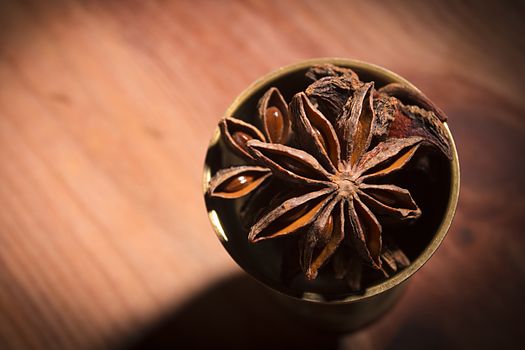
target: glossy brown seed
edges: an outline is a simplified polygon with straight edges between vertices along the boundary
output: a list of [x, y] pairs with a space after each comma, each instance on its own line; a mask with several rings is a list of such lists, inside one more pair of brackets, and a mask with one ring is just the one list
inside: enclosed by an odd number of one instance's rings
[[258, 108], [259, 117], [262, 123], [264, 132], [269, 142], [281, 144], [287, 143], [290, 137], [291, 131], [291, 123], [288, 111], [288, 105], [277, 88], [273, 87], [266, 91], [259, 101]]
[[220, 170], [210, 181], [208, 190], [211, 196], [225, 198], [239, 198], [253, 191], [267, 179], [271, 174], [270, 170], [267, 168], [256, 166], [238, 166]]
[[231, 179], [220, 187], [219, 190], [223, 192], [236, 192], [241, 190], [245, 188], [251, 184], [257, 177], [256, 175], [261, 175], [259, 174], [250, 173], [246, 173], [241, 175], [240, 175]]
[[265, 139], [264, 135], [256, 128], [252, 125], [242, 120], [231, 117], [227, 117], [222, 119], [219, 123], [222, 138], [226, 145], [239, 156], [250, 159], [252, 158], [247, 147], [247, 142], [254, 139], [264, 141]]
[[242, 131], [237, 131], [232, 134], [232, 137], [236, 144], [240, 146], [245, 152], [249, 152], [249, 150], [247, 146], [247, 142], [253, 138], [252, 136]]
[[267, 108], [265, 115], [266, 125], [270, 137], [274, 142], [278, 143], [282, 143], [284, 139], [284, 120], [283, 113], [277, 107], [274, 106]]

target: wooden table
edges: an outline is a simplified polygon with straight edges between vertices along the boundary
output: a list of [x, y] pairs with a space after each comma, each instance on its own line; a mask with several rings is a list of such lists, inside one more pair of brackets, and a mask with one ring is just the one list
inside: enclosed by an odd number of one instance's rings
[[[392, 4], [338, 1], [27, 1], [2, 1], [0, 19], [0, 349], [113, 349], [120, 346], [135, 349], [164, 349], [197, 347], [291, 349], [326, 348], [391, 349], [512, 348], [525, 330], [523, 292], [525, 285], [525, 169], [523, 158], [525, 131], [525, 76], [524, 5], [512, 2], [482, 7], [479, 3], [399, 2]], [[455, 221], [441, 249], [411, 282], [403, 298], [388, 315], [366, 329], [343, 336], [306, 328], [272, 306], [259, 286], [240, 271], [214, 236], [207, 218], [201, 193], [201, 171], [207, 144], [219, 118], [236, 95], [258, 77], [281, 66], [320, 55], [357, 58], [384, 66], [410, 79], [448, 113], [462, 164], [462, 191]]]

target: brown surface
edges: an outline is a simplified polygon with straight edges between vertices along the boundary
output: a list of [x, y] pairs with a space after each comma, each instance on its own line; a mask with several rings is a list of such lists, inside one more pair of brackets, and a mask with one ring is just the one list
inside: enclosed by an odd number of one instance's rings
[[[393, 5], [341, 2], [97, 1], [19, 1], [0, 4], [0, 349], [109, 349], [142, 335], [146, 339], [134, 348], [173, 347], [188, 343], [235, 347], [252, 344], [307, 348], [316, 346], [364, 349], [498, 347], [510, 348], [523, 332], [525, 264], [524, 220], [525, 194], [523, 157], [525, 132], [523, 6], [511, 3], [487, 9], [472, 5], [404, 3]], [[201, 196], [201, 172], [206, 146], [219, 117], [234, 97], [254, 79], [280, 66], [320, 55], [363, 59], [396, 71], [417, 85], [448, 113], [459, 150], [462, 168], [462, 190], [455, 222], [441, 249], [413, 279], [401, 302], [384, 319], [361, 331], [343, 337], [306, 329], [271, 306], [259, 287], [242, 275], [211, 232]], [[249, 296], [261, 303], [249, 303]]]

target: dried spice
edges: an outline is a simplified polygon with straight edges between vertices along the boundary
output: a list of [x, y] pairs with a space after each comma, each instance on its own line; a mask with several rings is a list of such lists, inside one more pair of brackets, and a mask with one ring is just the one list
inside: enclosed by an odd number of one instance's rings
[[[248, 238], [252, 242], [294, 235], [299, 246], [298, 263], [307, 279], [315, 279], [321, 267], [331, 259], [335, 278], [345, 278], [351, 290], [360, 290], [363, 266], [370, 266], [387, 276], [409, 265], [410, 261], [393, 240], [382, 238], [382, 223], [401, 223], [415, 220], [421, 215], [421, 211], [408, 190], [389, 182], [390, 175], [403, 169], [424, 144], [433, 145], [450, 159], [451, 147], [444, 129], [445, 115], [420, 92], [399, 84], [390, 84], [376, 90], [373, 82], [362, 82], [353, 70], [330, 65], [319, 65], [311, 68], [305, 75], [314, 81], [305, 91], [296, 93], [288, 105], [277, 88], [270, 88], [259, 101], [258, 117], [263, 127], [261, 132], [249, 123], [228, 116], [220, 121], [222, 140], [247, 164], [219, 170], [209, 183], [208, 195], [225, 198], [239, 198], [253, 191], [273, 199], [260, 202], [249, 200], [248, 211], [253, 211]], [[283, 186], [261, 186], [268, 179], [278, 181]]]
[[[267, 141], [273, 143], [286, 143], [291, 137], [291, 123], [287, 104], [278, 89], [271, 87], [259, 101], [259, 118], [263, 126], [263, 132], [245, 121], [232, 117], [223, 118], [219, 123], [222, 139], [232, 152], [243, 159], [249, 164], [257, 164], [250, 152], [247, 143], [251, 140]], [[244, 196], [260, 187], [271, 174], [268, 168], [257, 166], [238, 166], [219, 171], [209, 183], [209, 192], [212, 196], [226, 198], [236, 198]]]

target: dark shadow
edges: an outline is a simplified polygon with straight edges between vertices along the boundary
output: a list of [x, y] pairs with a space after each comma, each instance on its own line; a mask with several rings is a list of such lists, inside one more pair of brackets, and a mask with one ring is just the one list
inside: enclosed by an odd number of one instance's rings
[[419, 349], [432, 350], [449, 349], [454, 348], [451, 340], [447, 339], [447, 335], [442, 333], [436, 325], [429, 324], [423, 321], [414, 321], [402, 325], [395, 336], [385, 348], [387, 350], [399, 350], [401, 349], [406, 350]]
[[217, 283], [193, 298], [149, 329], [143, 330], [133, 342], [128, 342], [123, 348], [124, 350], [177, 349], [206, 349], [210, 348], [225, 349], [327, 349], [338, 349], [339, 339], [337, 334], [315, 329], [303, 323], [280, 306], [263, 286], [246, 275], [235, 275]]

